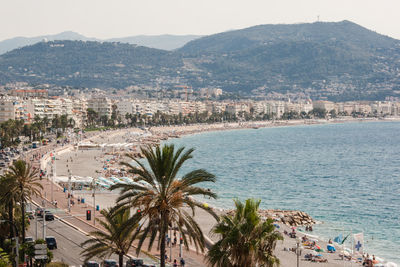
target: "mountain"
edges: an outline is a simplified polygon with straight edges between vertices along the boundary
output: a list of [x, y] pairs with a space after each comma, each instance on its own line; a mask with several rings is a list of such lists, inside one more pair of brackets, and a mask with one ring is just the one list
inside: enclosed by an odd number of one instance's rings
[[389, 96], [400, 97], [400, 41], [374, 32], [348, 21], [284, 25], [262, 25], [203, 37], [190, 41], [179, 49], [168, 51], [116, 42], [112, 43], [91, 41], [65, 41], [43, 42], [11, 51], [0, 56], [0, 84], [13, 81], [41, 82], [84, 87], [121, 88], [131, 85], [138, 85], [159, 88], [172, 88], [179, 83], [184, 83], [194, 88], [211, 87], [218, 87], [226, 91], [259, 98], [272, 97], [303, 97], [315, 99], [328, 99], [336, 101], [353, 100], [381, 100]]
[[168, 76], [170, 72], [175, 73], [183, 64], [180, 55], [172, 52], [128, 44], [90, 41], [54, 41], [52, 42], [41, 42], [8, 52], [0, 56], [0, 83], [10, 81], [26, 81], [32, 83], [50, 83], [50, 84], [105, 88], [113, 87], [122, 88], [134, 84], [151, 83], [155, 77], [164, 75]]
[[135, 44], [152, 48], [167, 50], [172, 50], [177, 49], [183, 46], [188, 42], [201, 37], [197, 35], [157, 35], [153, 36], [145, 35], [141, 35], [137, 36], [119, 38], [115, 38], [104, 40], [110, 42], [119, 42], [124, 43]]
[[57, 40], [80, 40], [85, 41], [91, 40], [93, 41], [97, 39], [93, 38], [89, 38], [77, 33], [70, 31], [66, 31], [61, 33], [53, 35], [48, 35], [33, 37], [17, 37], [10, 39], [5, 40], [0, 42], [0, 54], [2, 54], [8, 51], [10, 51], [14, 49], [23, 47], [29, 45], [31, 45], [44, 40], [52, 41]]
[[399, 96], [397, 93], [400, 88], [400, 78], [398, 74], [400, 67], [400, 41], [389, 37], [378, 34], [349, 21], [339, 22], [320, 22], [303, 24], [283, 25], [261, 25], [239, 30], [226, 32], [204, 37], [191, 41], [178, 50], [186, 60], [198, 69], [206, 70], [214, 85], [228, 90], [249, 93], [259, 96], [293, 93], [315, 98], [326, 97], [333, 100], [362, 99], [381, 99], [389, 95]]
[[232, 52], [245, 49], [250, 49], [255, 47], [272, 45], [276, 43], [287, 42], [302, 42], [325, 43], [332, 43], [343, 42], [354, 48], [361, 48], [365, 49], [376, 48], [390, 48], [397, 44], [398, 40], [378, 34], [349, 21], [344, 21], [338, 22], [321, 22], [298, 24], [260, 25], [244, 29], [225, 32], [203, 37], [189, 42], [179, 50], [182, 52], [193, 54], [194, 53], [216, 52], [221, 53]]
[[202, 37], [197, 35], [161, 35], [149, 36], [143, 35], [119, 38], [115, 38], [102, 40], [101, 39], [93, 38], [86, 37], [78, 33], [70, 31], [66, 31], [61, 33], [53, 35], [47, 35], [28, 38], [29, 37], [17, 37], [10, 39], [5, 40], [0, 42], [0, 54], [10, 51], [14, 49], [24, 47], [22, 46], [32, 45], [43, 40], [53, 41], [58, 40], [99, 41], [110, 42], [117, 42], [133, 44], [154, 48], [166, 50], [173, 50], [181, 47], [188, 42], [197, 38]]

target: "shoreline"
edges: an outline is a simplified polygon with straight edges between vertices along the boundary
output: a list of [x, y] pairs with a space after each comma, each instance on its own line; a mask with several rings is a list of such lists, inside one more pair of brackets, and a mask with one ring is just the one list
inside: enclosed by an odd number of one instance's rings
[[[272, 122], [266, 121], [258, 122], [236, 123], [206, 124], [179, 126], [157, 127], [151, 127], [149, 130], [152, 134], [149, 139], [150, 144], [158, 143], [162, 141], [183, 136], [214, 131], [224, 131], [246, 129], [250, 129], [256, 127], [260, 128], [285, 127], [291, 126], [312, 125], [339, 123], [373, 122], [383, 122], [400, 121], [400, 118], [390, 118], [382, 120], [374, 119], [369, 119], [347, 118], [348, 119], [336, 120], [314, 120], [310, 123], [304, 121], [304, 120]], [[108, 141], [106, 142], [112, 141], [117, 142], [124, 138], [126, 133], [132, 131], [132, 130], [140, 133], [139, 134], [145, 135], [146, 131], [140, 131], [136, 128], [128, 128], [130, 129], [125, 129], [113, 131], [113, 136], [109, 135], [107, 131], [91, 138], [95, 141], [93, 142]], [[73, 165], [69, 167], [75, 170], [74, 165], [76, 164], [68, 161], [68, 155], [75, 152], [72, 151], [66, 152], [59, 151], [60, 160], [62, 164], [67, 162]], [[89, 150], [88, 162], [84, 160], [77, 160], [78, 165], [85, 161], [85, 167], [93, 167], [93, 150]], [[277, 246], [276, 255], [284, 258], [290, 256], [286, 253], [282, 254], [280, 250], [286, 247], [286, 243], [281, 246]], [[107, 204], [112, 205], [112, 199], [103, 199]], [[103, 151], [97, 151], [100, 157], [106, 153]], [[143, 145], [139, 140], [136, 149]], [[104, 156], [102, 159], [103, 161], [109, 158]], [[119, 161], [115, 161], [118, 169]], [[209, 234], [205, 231], [203, 232], [207, 235]], [[204, 222], [200, 222], [199, 224], [204, 224]], [[323, 265], [327, 267], [332, 265]], [[94, 160], [96, 162], [96, 157], [95, 155]], [[106, 204], [100, 208], [102, 208], [107, 205]], [[281, 265], [284, 266], [291, 266], [289, 265]], [[83, 151], [81, 154], [85, 154]], [[225, 211], [227, 209], [221, 209]], [[320, 242], [323, 243], [322, 239]]]

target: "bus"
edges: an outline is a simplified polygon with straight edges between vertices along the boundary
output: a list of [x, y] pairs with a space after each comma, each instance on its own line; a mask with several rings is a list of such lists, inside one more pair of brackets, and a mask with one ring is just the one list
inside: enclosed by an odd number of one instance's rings
[[42, 141], [42, 145], [47, 145], [48, 144], [48, 140], [47, 139], [43, 139]]
[[33, 149], [38, 148], [40, 143], [38, 141], [34, 141], [33, 143], [32, 141], [32, 147]]

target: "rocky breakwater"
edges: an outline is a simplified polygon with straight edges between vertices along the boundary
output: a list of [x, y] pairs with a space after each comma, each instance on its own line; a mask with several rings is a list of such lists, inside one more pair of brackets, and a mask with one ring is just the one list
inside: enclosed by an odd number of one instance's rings
[[280, 221], [285, 224], [289, 226], [301, 226], [312, 225], [316, 224], [316, 222], [311, 216], [304, 212], [295, 210], [260, 210], [259, 212], [261, 216], [265, 217], [266, 218], [272, 218], [277, 221]]
[[[279, 221], [289, 226], [308, 226], [316, 224], [316, 222], [311, 216], [304, 212], [295, 210], [285, 210], [270, 209], [266, 210], [259, 210], [259, 212], [260, 216], [264, 219], [271, 218], [275, 221]], [[234, 210], [231, 210], [227, 211], [228, 214], [233, 215], [235, 211]]]

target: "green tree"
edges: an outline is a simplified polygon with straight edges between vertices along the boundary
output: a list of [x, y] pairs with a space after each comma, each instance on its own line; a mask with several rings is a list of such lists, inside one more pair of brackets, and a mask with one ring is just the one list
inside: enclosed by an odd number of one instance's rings
[[9, 261], [9, 256], [4, 252], [2, 248], [0, 248], [0, 267], [7, 267], [11, 266], [10, 259]]
[[[8, 220], [12, 223], [14, 223], [14, 209], [16, 204], [19, 200], [19, 193], [14, 190], [8, 190], [11, 188], [16, 185], [15, 184], [15, 179], [11, 174], [6, 172], [5, 174], [0, 177], [0, 203], [2, 203], [2, 205], [6, 206], [8, 211]], [[14, 228], [10, 226], [9, 228], [10, 230], [10, 238], [14, 237]]]
[[97, 120], [98, 118], [98, 113], [91, 108], [88, 108], [87, 111], [87, 120], [89, 125], [93, 125], [96, 119]]
[[105, 232], [99, 230], [89, 233], [94, 237], [80, 244], [83, 246], [90, 245], [80, 253], [85, 257], [85, 261], [86, 261], [95, 256], [102, 257], [107, 257], [114, 253], [119, 256], [119, 266], [123, 266], [123, 256], [127, 255], [128, 251], [132, 244], [132, 243], [136, 236], [137, 231], [135, 232], [138, 226], [137, 222], [132, 223], [130, 219], [130, 212], [128, 209], [124, 210], [109, 210], [102, 210], [101, 213], [104, 217], [104, 221], [96, 218], [100, 224], [105, 230]]
[[235, 199], [236, 210], [234, 215], [225, 215], [221, 216], [220, 221], [213, 227], [212, 232], [220, 237], [219, 241], [215, 243], [207, 253], [207, 260], [212, 267], [234, 267], [251, 266], [270, 267], [279, 265], [279, 260], [273, 254], [277, 240], [283, 239], [280, 233], [275, 230], [272, 219], [268, 219], [263, 222], [258, 213], [260, 201], [248, 198], [244, 204]]
[[[141, 148], [141, 153], [144, 155], [147, 167], [140, 161], [130, 155], [127, 156], [134, 161], [136, 165], [125, 162], [120, 163], [128, 168], [129, 172], [135, 175], [134, 184], [117, 184], [111, 187], [111, 190], [116, 189], [121, 189], [121, 194], [117, 200], [117, 204], [116, 208], [141, 210], [130, 218], [134, 222], [140, 219], [141, 223], [138, 230], [142, 231], [137, 248], [137, 252], [139, 252], [145, 239], [149, 236], [149, 244], [148, 249], [151, 249], [158, 233], [159, 237], [157, 247], [160, 251], [161, 255], [161, 267], [165, 267], [165, 256], [166, 242], [165, 238], [169, 226], [177, 227], [181, 234], [185, 247], [188, 248], [189, 244], [194, 244], [197, 249], [204, 250], [204, 236], [198, 224], [194, 219], [195, 211], [196, 207], [205, 210], [218, 219], [215, 213], [207, 206], [195, 200], [192, 196], [202, 195], [212, 198], [216, 198], [216, 194], [209, 190], [196, 186], [200, 183], [205, 182], [215, 182], [215, 176], [212, 174], [202, 169], [194, 170], [178, 178], [178, 173], [184, 163], [192, 157], [193, 148], [185, 151], [183, 147], [176, 150], [174, 145], [165, 145], [162, 148], [156, 145], [154, 149], [149, 146]], [[183, 207], [185, 205], [191, 208], [191, 212], [187, 212]]]
[[25, 225], [26, 221], [25, 210], [25, 204], [27, 200], [31, 200], [32, 195], [40, 195], [39, 189], [43, 189], [42, 185], [39, 183], [38, 170], [36, 169], [32, 169], [31, 165], [22, 160], [18, 160], [12, 164], [7, 172], [7, 173], [13, 181], [9, 183], [9, 189], [12, 194], [18, 195], [19, 200], [21, 207], [22, 216], [21, 220], [22, 232], [22, 237], [23, 243], [25, 238]]

